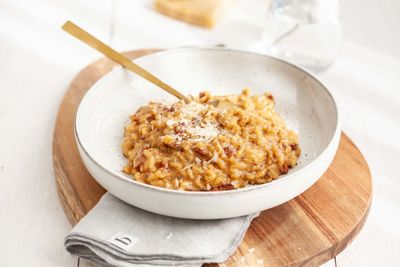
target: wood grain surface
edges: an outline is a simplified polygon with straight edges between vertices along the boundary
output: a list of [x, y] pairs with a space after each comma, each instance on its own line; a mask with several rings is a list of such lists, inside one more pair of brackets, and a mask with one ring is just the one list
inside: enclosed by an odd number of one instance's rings
[[[331, 166], [319, 181], [304, 193], [292, 200], [275, 208], [262, 212], [260, 216], [253, 221], [237, 251], [224, 263], [218, 266], [316, 266], [331, 259], [343, 250], [358, 234], [365, 222], [370, 208], [372, 193], [371, 177], [368, 166], [360, 152], [346, 135], [342, 134], [338, 152]], [[101, 77], [113, 68], [115, 64], [106, 59], [101, 59], [88, 66], [78, 74], [68, 89], [60, 106], [54, 131], [53, 148], [53, 159], [55, 175], [60, 201], [71, 224], [75, 225], [98, 201], [106, 191], [90, 176], [80, 159], [75, 142], [73, 129], [75, 114], [80, 101], [87, 90]], [[158, 50], [139, 50], [125, 53], [131, 59], [154, 52]]]

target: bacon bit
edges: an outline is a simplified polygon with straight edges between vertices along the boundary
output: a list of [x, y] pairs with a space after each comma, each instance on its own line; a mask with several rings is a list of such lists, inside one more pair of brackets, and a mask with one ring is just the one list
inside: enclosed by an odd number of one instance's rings
[[284, 163], [281, 169], [281, 173], [283, 174], [287, 174], [289, 170], [288, 165], [285, 163]]
[[211, 156], [209, 152], [206, 148], [198, 147], [196, 146], [194, 149], [195, 153], [196, 153], [200, 156], [207, 159], [207, 160], [211, 159], [212, 155]]
[[223, 149], [225, 153], [228, 157], [232, 157], [230, 156], [236, 155], [236, 148], [235, 150], [232, 146], [228, 145], [229, 146], [225, 146]]
[[211, 191], [221, 191], [232, 190], [236, 188], [231, 184], [222, 184], [224, 185], [220, 185], [211, 189]]
[[210, 93], [206, 91], [202, 91], [204, 92], [200, 92], [199, 95], [199, 101], [202, 103], [206, 103], [210, 98]]
[[292, 144], [289, 146], [293, 149], [291, 150], [297, 150], [298, 146], [298, 144]]
[[176, 139], [176, 142], [171, 146], [170, 147], [172, 148], [180, 151], [182, 148], [182, 146], [179, 142], [178, 144], [178, 139]]
[[146, 116], [146, 120], [149, 121], [155, 120], [155, 114], [149, 113], [151, 114], [149, 114]]
[[207, 150], [205, 148], [195, 147], [194, 149], [196, 153], [202, 156], [205, 156], [207, 154]]
[[169, 108], [169, 112], [175, 112], [175, 108], [176, 107], [172, 106]]
[[168, 162], [164, 161], [160, 161], [162, 162], [158, 162], [155, 164], [157, 168], [168, 168]]
[[267, 98], [273, 101], [274, 101], [274, 96], [272, 95], [268, 95]]

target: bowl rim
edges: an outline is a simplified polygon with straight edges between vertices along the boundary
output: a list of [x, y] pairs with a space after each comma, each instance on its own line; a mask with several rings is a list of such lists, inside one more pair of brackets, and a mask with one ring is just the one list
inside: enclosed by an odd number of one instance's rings
[[334, 141], [339, 138], [341, 131], [341, 127], [337, 102], [331, 91], [325, 86], [325, 84], [308, 71], [301, 67], [282, 59], [272, 56], [256, 52], [222, 47], [198, 46], [186, 46], [163, 50], [136, 58], [133, 61], [144, 58], [155, 57], [163, 54], [184, 51], [186, 50], [191, 51], [219, 51], [253, 55], [267, 58], [288, 65], [297, 70], [305, 74], [320, 85], [322, 89], [326, 91], [335, 110], [336, 120], [335, 129], [327, 144], [319, 155], [305, 166], [300, 169], [267, 183], [231, 190], [219, 191], [188, 191], [164, 188], [142, 183], [126, 177], [121, 173], [108, 169], [95, 160], [85, 148], [79, 137], [77, 128], [78, 120], [78, 115], [81, 109], [81, 105], [87, 96], [89, 91], [98, 86], [113, 73], [122, 69], [123, 68], [118, 66], [107, 73], [93, 84], [85, 93], [81, 100], [75, 113], [74, 126], [74, 133], [77, 144], [89, 159], [98, 167], [110, 175], [123, 181], [143, 188], [161, 193], [172, 194], [204, 196], [217, 195], [226, 195], [235, 194], [276, 186], [289, 180], [312, 168], [326, 156], [331, 148], [333, 148], [335, 154], [338, 146], [334, 147], [335, 143]]

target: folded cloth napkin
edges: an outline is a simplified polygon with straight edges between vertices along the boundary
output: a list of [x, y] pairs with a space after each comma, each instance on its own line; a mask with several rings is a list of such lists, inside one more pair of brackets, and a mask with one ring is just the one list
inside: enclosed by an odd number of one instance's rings
[[127, 204], [107, 193], [102, 198], [99, 202], [72, 230], [65, 240], [65, 247], [71, 254], [79, 256], [107, 266], [200, 266], [204, 263], [223, 262], [233, 253], [240, 243], [251, 221], [257, 214], [228, 219], [212, 220], [199, 220], [181, 219], [164, 216], [145, 211]]

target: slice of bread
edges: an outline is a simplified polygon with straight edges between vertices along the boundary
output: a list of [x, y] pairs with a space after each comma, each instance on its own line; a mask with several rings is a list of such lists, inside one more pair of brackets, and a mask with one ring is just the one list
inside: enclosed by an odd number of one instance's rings
[[155, 0], [154, 4], [155, 10], [161, 13], [166, 15], [189, 23], [208, 28], [214, 27], [216, 23], [230, 4], [231, 0]]

